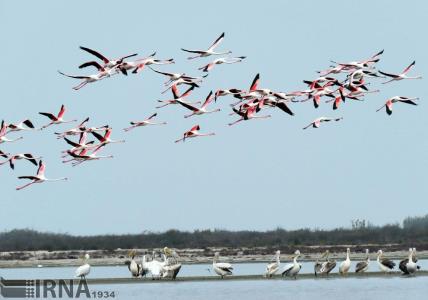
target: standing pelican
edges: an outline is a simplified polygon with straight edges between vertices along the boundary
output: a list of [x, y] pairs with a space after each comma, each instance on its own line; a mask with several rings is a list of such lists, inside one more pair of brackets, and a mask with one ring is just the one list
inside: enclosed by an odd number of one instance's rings
[[91, 268], [88, 262], [88, 261], [90, 257], [88, 253], [86, 253], [83, 258], [83, 260], [84, 264], [77, 268], [75, 273], [75, 277], [79, 277], [82, 279], [86, 279], [86, 277], [90, 272], [90, 268]]
[[287, 276], [294, 277], [295, 280], [297, 276], [297, 275], [301, 269], [302, 265], [301, 264], [297, 262], [298, 257], [301, 255], [299, 250], [296, 250], [294, 254], [293, 261], [293, 263], [287, 264], [284, 268], [283, 273], [282, 271], [282, 276]]
[[421, 269], [419, 268], [421, 267], [416, 264], [417, 260], [416, 256], [415, 258], [415, 253], [416, 249], [414, 248], [409, 248], [409, 257], [403, 260], [399, 263], [399, 268], [405, 275], [409, 275], [416, 272], [416, 270]]
[[387, 273], [392, 271], [396, 264], [392, 261], [386, 258], [382, 258], [383, 256], [383, 251], [381, 250], [378, 251], [377, 262], [380, 270]]
[[224, 278], [224, 276], [231, 275], [232, 275], [233, 266], [229, 263], [221, 263], [217, 262], [219, 259], [219, 252], [216, 252], [213, 259], [213, 265], [212, 263], [213, 269], [217, 275], [221, 276], [221, 278]]
[[347, 274], [351, 266], [350, 253], [350, 248], [347, 248], [347, 251], [346, 260], [342, 262], [341, 263], [339, 267], [339, 272], [342, 276], [343, 275]]
[[275, 255], [271, 261], [266, 267], [265, 277], [269, 277], [270, 278], [275, 274], [276, 274], [279, 269], [280, 265], [280, 250], [277, 250], [275, 254]]
[[175, 280], [181, 268], [181, 263], [179, 263], [178, 258], [179, 258], [178, 254], [174, 251], [170, 250], [168, 247], [164, 247], [163, 252], [164, 250], [163, 258], [164, 256], [163, 273], [163, 278], [170, 278]]
[[320, 257], [326, 259], [325, 262], [320, 263], [318, 260], [317, 258], [317, 260], [314, 267], [315, 275], [316, 277], [318, 274], [323, 275], [323, 274], [327, 275], [334, 269], [336, 265], [336, 261], [334, 260], [330, 260], [329, 257], [329, 250], [326, 250], [324, 254]]
[[133, 277], [137, 277], [140, 275], [141, 271], [141, 267], [134, 259], [137, 251], [133, 250], [129, 252], [129, 256], [131, 257], [131, 260], [129, 260], [125, 261], [126, 266], [127, 265], [130, 272]]
[[361, 261], [356, 264], [355, 271], [357, 273], [364, 273], [368, 268], [370, 263], [369, 250], [370, 249], [366, 249], [366, 259], [363, 261]]

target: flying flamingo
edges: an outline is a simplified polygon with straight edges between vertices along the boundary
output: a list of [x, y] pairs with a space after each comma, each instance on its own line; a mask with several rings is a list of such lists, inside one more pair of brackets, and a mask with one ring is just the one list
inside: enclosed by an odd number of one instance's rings
[[246, 111], [242, 111], [235, 108], [233, 108], [233, 111], [237, 114], [241, 116], [241, 118], [232, 123], [227, 124], [230, 126], [234, 125], [239, 122], [246, 120], [255, 119], [262, 119], [271, 117], [271, 115], [257, 116], [255, 115], [258, 107], [260, 106], [250, 106]]
[[233, 88], [231, 89], [220, 89], [215, 92], [215, 96], [214, 100], [216, 103], [217, 98], [222, 96], [233, 95], [233, 97], [238, 98], [240, 98], [241, 94], [246, 92], [244, 91], [239, 89]]
[[[190, 88], [189, 88], [181, 95], [178, 94], [178, 90], [177, 85], [173, 85], [172, 88], [171, 88], [174, 99], [168, 100], [158, 100], [158, 102], [163, 103], [165, 104], [155, 107], [158, 109], [164, 107], [168, 105], [174, 104], [178, 104], [178, 101], [184, 102], [184, 98], [185, 98], [190, 95], [190, 94], [194, 88], [192, 85]], [[200, 103], [201, 102], [196, 102], [192, 104]]]
[[57, 71], [62, 75], [71, 78], [78, 79], [82, 79], [83, 81], [78, 85], [72, 88], [75, 90], [78, 90], [86, 85], [86, 84], [95, 82], [104, 79], [105, 77], [109, 77], [112, 73], [113, 72], [112, 70], [114, 69], [112, 69], [108, 71], [105, 70], [100, 72], [96, 74], [86, 76], [78, 75], [69, 75], [64, 73], [60, 71]]
[[38, 130], [42, 130], [52, 125], [57, 124], [62, 124], [75, 122], [77, 121], [76, 119], [68, 121], [65, 121], [63, 118], [64, 115], [66, 110], [64, 105], [62, 105], [59, 112], [57, 116], [53, 115], [52, 113], [40, 112], [38, 113], [45, 116], [49, 118], [52, 121], [48, 124], [43, 126]]
[[320, 117], [316, 119], [315, 120], [305, 127], [302, 129], [306, 129], [312, 126], [314, 128], [319, 128], [322, 122], [339, 121], [343, 119], [343, 117], [335, 118], [324, 117]]
[[21, 190], [33, 184], [38, 183], [42, 183], [46, 181], [58, 181], [67, 180], [67, 178], [66, 177], [54, 179], [49, 179], [45, 177], [45, 165], [42, 160], [39, 161], [39, 165], [36, 176], [19, 176], [18, 179], [27, 179], [31, 180], [31, 182], [24, 185], [16, 188], [16, 190]]
[[382, 50], [377, 53], [373, 55], [369, 58], [361, 61], [355, 61], [347, 63], [339, 63], [334, 61], [330, 61], [345, 68], [349, 70], [352, 69], [357, 69], [370, 68], [372, 64], [376, 63], [380, 60], [379, 56], [383, 54], [384, 50]]
[[12, 132], [25, 131], [35, 130], [35, 128], [32, 122], [28, 119], [27, 119], [15, 124], [8, 124], [8, 129], [9, 127], [8, 133]]
[[130, 55], [127, 55], [117, 59], [109, 59], [103, 55], [96, 51], [85, 47], [80, 46], [80, 49], [85, 51], [93, 55], [102, 60], [104, 64], [104, 68], [113, 68], [120, 64], [124, 61], [124, 59], [136, 56], [139, 54], [135, 53]]
[[[67, 153], [67, 151], [71, 151], [73, 152], [80, 151], [84, 149], [88, 149], [93, 147], [94, 141], [86, 142], [87, 134], [87, 132], [82, 132], [80, 136], [79, 140], [77, 143], [72, 141], [65, 137], [64, 138], [65, 142], [74, 148], [64, 151], [61, 152], [63, 153]], [[62, 155], [63, 158], [67, 156], [68, 155]]]
[[111, 140], [110, 137], [112, 130], [113, 129], [110, 128], [106, 129], [104, 136], [101, 135], [96, 132], [91, 132], [94, 137], [98, 139], [100, 143], [99, 146], [99, 147], [107, 144], [114, 143], [123, 143], [126, 141], [124, 140]]
[[7, 130], [8, 126], [4, 121], [3, 119], [1, 124], [0, 131], [0, 144], [7, 142], [14, 142], [23, 139], [23, 137], [21, 137], [14, 139], [13, 140], [6, 137]]
[[43, 157], [34, 157], [32, 154], [28, 153], [22, 153], [18, 154], [12, 155], [5, 161], [0, 163], [0, 165], [2, 165], [8, 162], [9, 162], [10, 168], [13, 169], [14, 169], [15, 165], [15, 161], [18, 160], [24, 159], [29, 161], [35, 165], [37, 166], [37, 159], [41, 159]]
[[189, 50], [181, 48], [181, 50], [187, 52], [197, 54], [197, 55], [192, 57], [188, 57], [188, 59], [193, 59], [201, 57], [207, 57], [213, 55], [226, 55], [232, 53], [231, 51], [221, 52], [215, 52], [214, 50], [222, 41], [224, 39], [225, 33], [223, 32], [210, 47], [206, 50]]
[[417, 100], [420, 98], [416, 97], [412, 98], [403, 96], [395, 96], [393, 97], [388, 99], [384, 105], [375, 111], [377, 112], [381, 110], [384, 106], [386, 109], [386, 113], [389, 115], [393, 114], [392, 113], [392, 109], [393, 103], [399, 102], [413, 105], [417, 105], [417, 103], [412, 100]]
[[55, 132], [55, 135], [56, 133], [58, 139], [62, 138], [66, 136], [77, 135], [79, 135], [83, 132], [81, 131], [85, 131], [87, 129], [83, 125], [89, 121], [89, 117], [87, 117], [87, 118], [80, 123], [80, 124], [75, 127], [65, 131], [61, 133]]
[[188, 109], [192, 111], [192, 113], [183, 117], [187, 118], [190, 117], [194, 115], [200, 115], [204, 114], [217, 112], [221, 110], [219, 109], [211, 110], [207, 110], [207, 106], [212, 102], [213, 98], [212, 96], [213, 92], [211, 91], [206, 98], [204, 102], [200, 108], [179, 100], [176, 100], [179, 104]]
[[88, 149], [84, 149], [78, 154], [74, 151], [67, 151], [67, 153], [73, 158], [69, 160], [64, 160], [63, 163], [73, 162], [72, 165], [73, 167], [87, 161], [98, 160], [108, 158], [113, 158], [113, 156], [112, 155], [102, 156], [98, 156], [96, 155], [97, 153], [105, 144], [97, 147], [92, 153], [88, 154]]
[[207, 75], [200, 77], [196, 77], [188, 76], [184, 73], [174, 73], [162, 72], [149, 67], [151, 70], [155, 72], [165, 76], [169, 78], [170, 79], [163, 84], [166, 86], [167, 86], [171, 84], [173, 82], [179, 79], [182, 79], [190, 81], [196, 81], [201, 80], [207, 76]]
[[204, 66], [201, 67], [197, 70], [202, 70], [203, 72], [207, 72], [211, 71], [214, 67], [215, 65], [226, 64], [232, 64], [241, 62], [247, 57], [243, 56], [239, 56], [241, 57], [235, 57], [231, 58], [225, 57], [227, 58], [218, 58]]
[[181, 141], [185, 142], [186, 139], [191, 138], [206, 136], [212, 136], [216, 134], [214, 132], [205, 134], [202, 134], [198, 131], [200, 130], [200, 126], [199, 125], [195, 125], [188, 131], [187, 131], [183, 134], [183, 138], [180, 139], [175, 141], [175, 143], [181, 142]]
[[410, 65], [405, 68], [402, 73], [398, 74], [392, 74], [379, 71], [380, 74], [393, 78], [388, 81], [381, 83], [384, 84], [394, 81], [399, 81], [405, 79], [422, 79], [422, 76], [408, 76], [406, 75], [411, 69], [415, 64], [415, 61], [413, 61]]
[[120, 66], [121, 71], [123, 69], [127, 70], [128, 69], [134, 68], [135, 69], [131, 72], [135, 74], [142, 70], [145, 66], [154, 65], [160, 65], [173, 64], [175, 63], [173, 58], [169, 59], [159, 60], [161, 59], [156, 59], [155, 60], [153, 56], [151, 56], [142, 60], [138, 60], [132, 64], [125, 62]]
[[132, 126], [122, 129], [126, 132], [127, 132], [137, 127], [140, 127], [150, 125], [165, 125], [168, 123], [166, 122], [154, 122], [150, 120], [158, 115], [155, 113], [143, 121], [131, 121], [130, 123]]

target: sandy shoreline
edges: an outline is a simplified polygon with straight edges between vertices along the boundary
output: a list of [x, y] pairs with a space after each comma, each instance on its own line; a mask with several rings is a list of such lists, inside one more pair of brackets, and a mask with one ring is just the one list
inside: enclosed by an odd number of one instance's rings
[[[79, 257], [86, 252], [91, 255], [91, 265], [96, 266], [114, 266], [123, 265], [128, 258], [129, 249], [119, 249], [111, 251], [99, 250], [82, 251], [78, 250], [68, 251], [30, 251], [8, 252], [0, 252], [0, 268], [9, 268], [32, 267], [42, 266], [45, 267], [57, 267], [76, 266], [82, 263]], [[194, 264], [211, 263], [214, 252], [219, 251], [224, 259], [234, 263], [253, 263], [270, 261], [273, 255], [273, 251], [265, 248], [244, 249], [216, 248], [211, 248], [207, 249], [176, 249], [183, 264]], [[300, 247], [302, 254], [301, 261], [315, 261], [320, 255], [324, 251], [325, 247], [314, 248]], [[388, 247], [383, 246], [385, 256], [392, 259], [403, 259], [407, 257], [408, 252], [404, 250], [398, 251], [387, 251]], [[366, 256], [362, 250], [365, 246], [359, 246], [356, 252], [355, 247], [349, 246], [351, 249], [351, 260], [361, 260]], [[334, 247], [344, 249], [340, 252], [331, 251], [330, 257], [336, 259], [343, 259], [346, 255], [345, 250], [347, 246]], [[142, 255], [147, 254], [151, 254], [153, 250], [160, 254], [161, 249], [135, 249], [137, 252], [137, 259], [141, 259]], [[282, 251], [281, 256], [281, 260], [285, 262], [291, 260], [292, 251], [285, 253]], [[420, 259], [428, 259], [428, 251], [418, 251], [416, 256]], [[371, 255], [371, 259], [376, 260], [376, 250], [370, 250]], [[366, 248], [381, 249], [371, 245]]]

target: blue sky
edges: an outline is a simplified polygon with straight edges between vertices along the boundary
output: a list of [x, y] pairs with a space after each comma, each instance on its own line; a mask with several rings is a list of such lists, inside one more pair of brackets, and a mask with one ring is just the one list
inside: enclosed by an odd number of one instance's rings
[[[396, 73], [416, 59], [415, 75], [427, 75], [426, 4], [422, 1], [391, 2], [387, 1], [264, 1], [257, 5], [244, 5], [240, 2], [226, 1], [207, 2], [193, 1], [164, 3], [140, 1], [77, 1], [66, 3], [55, 1], [1, 1], [0, 5], [1, 59], [1, 118], [13, 122], [29, 117], [38, 126], [47, 122], [38, 111], [56, 111], [65, 103], [69, 118], [91, 117], [91, 126], [110, 124], [113, 128], [113, 139], [126, 139], [126, 143], [108, 146], [101, 154], [114, 154], [114, 159], [87, 163], [75, 168], [61, 163], [60, 151], [66, 149], [66, 144], [52, 133], [72, 126], [62, 125], [42, 132], [24, 133], [25, 140], [12, 144], [0, 144], [0, 150], [11, 152], [30, 152], [44, 157], [49, 177], [70, 177], [68, 182], [44, 183], [16, 193], [17, 176], [33, 174], [36, 170], [31, 164], [19, 161], [14, 172], [6, 166], [0, 168], [1, 195], [0, 230], [26, 227], [35, 229], [77, 234], [120, 233], [166, 230], [172, 228], [187, 230], [206, 228], [267, 230], [278, 226], [289, 229], [308, 227], [329, 228], [349, 225], [351, 219], [364, 218], [376, 224], [398, 221], [407, 216], [424, 214], [428, 211], [426, 175], [428, 156], [425, 79], [381, 85], [374, 79], [371, 88], [381, 88], [381, 93], [367, 96], [365, 102], [348, 102], [335, 113], [327, 103], [315, 110], [310, 102], [292, 105], [295, 116], [291, 117], [279, 111], [270, 111], [272, 119], [243, 122], [231, 128], [225, 125], [236, 118], [228, 116], [231, 98], [223, 98], [214, 106], [222, 109], [221, 113], [184, 119], [185, 109], [174, 106], [158, 110], [159, 119], [167, 121], [169, 125], [137, 129], [126, 134], [122, 130], [130, 120], [142, 119], [155, 112], [156, 100], [165, 98], [161, 94], [163, 77], [147, 69], [137, 76], [119, 76], [89, 85], [77, 92], [70, 88], [79, 82], [58, 75], [57, 70], [75, 74], [83, 73], [76, 66], [94, 57], [78, 49], [85, 45], [112, 57], [137, 52], [143, 57], [157, 50], [157, 58], [176, 58], [176, 65], [158, 67], [163, 71], [183, 72], [198, 75], [197, 68], [209, 62], [210, 58], [188, 61], [180, 48], [205, 48], [224, 30], [226, 37], [219, 49], [232, 50], [235, 56], [248, 56], [243, 63], [216, 67], [191, 99], [205, 98], [209, 91], [221, 88], [247, 88], [257, 72], [261, 74], [260, 86], [279, 91], [293, 91], [305, 88], [301, 80], [316, 78], [315, 71], [329, 67], [329, 60], [346, 61], [363, 59], [385, 48], [378, 69]], [[374, 111], [388, 98], [397, 95], [421, 97], [419, 106], [396, 105], [392, 117]], [[172, 142], [195, 124], [200, 124], [204, 132], [216, 131], [216, 137], [195, 139], [179, 145]], [[344, 116], [343, 122], [327, 124], [319, 129], [302, 131], [302, 127], [318, 116]]]

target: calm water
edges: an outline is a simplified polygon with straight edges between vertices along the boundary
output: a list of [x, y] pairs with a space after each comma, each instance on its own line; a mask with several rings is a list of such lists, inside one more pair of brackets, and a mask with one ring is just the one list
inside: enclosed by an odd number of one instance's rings
[[[202, 282], [169, 282], [145, 284], [128, 284], [94, 285], [89, 287], [91, 291], [107, 291], [115, 293], [115, 299], [187, 299], [201, 299], [205, 300], [224, 299], [254, 300], [263, 299], [291, 299], [296, 300], [303, 299], [307, 300], [318, 299], [375, 300], [427, 299], [428, 289], [428, 277], [422, 276], [409, 278], [394, 275], [390, 277], [356, 278], [344, 278], [289, 280], [285, 281], [277, 280], [220, 281]], [[75, 268], [65, 267], [61, 268], [36, 268], [0, 269], [0, 275], [7, 279], [20, 278], [72, 278]], [[118, 277], [130, 277], [126, 265], [116, 267], [93, 267], [89, 277], [93, 278]], [[266, 263], [246, 263], [244, 264], [235, 264], [235, 274], [243, 275], [248, 274], [262, 274]], [[184, 265], [179, 276], [210, 275], [207, 269], [209, 265]], [[314, 263], [303, 263], [302, 273], [312, 272]], [[424, 270], [428, 269], [428, 260], [421, 260], [419, 263]], [[378, 271], [376, 262], [372, 262], [370, 271]]]
[[[7, 279], [15, 279], [58, 278], [73, 278], [75, 269], [75, 267], [48, 267], [44, 268], [22, 268], [0, 269], [0, 275]], [[130, 274], [126, 266], [106, 266], [92, 267], [89, 278], [129, 278]], [[183, 265], [178, 276], [218, 276], [207, 269], [211, 269], [211, 264], [195, 264], [191, 265]], [[263, 274], [267, 263], [240, 263], [238, 264], [234, 264], [234, 275], [246, 275]], [[303, 262], [300, 273], [313, 273], [313, 262]], [[376, 261], [371, 261], [368, 272], [379, 271], [379, 269]], [[422, 270], [428, 270], [428, 260], [419, 260], [417, 265], [420, 265]], [[356, 262], [352, 262], [351, 271], [354, 271]], [[339, 261], [337, 265], [333, 272], [333, 273], [338, 272]], [[288, 262], [281, 263], [281, 264], [281, 268], [287, 263]], [[397, 269], [399, 261], [395, 261], [397, 265]]]

